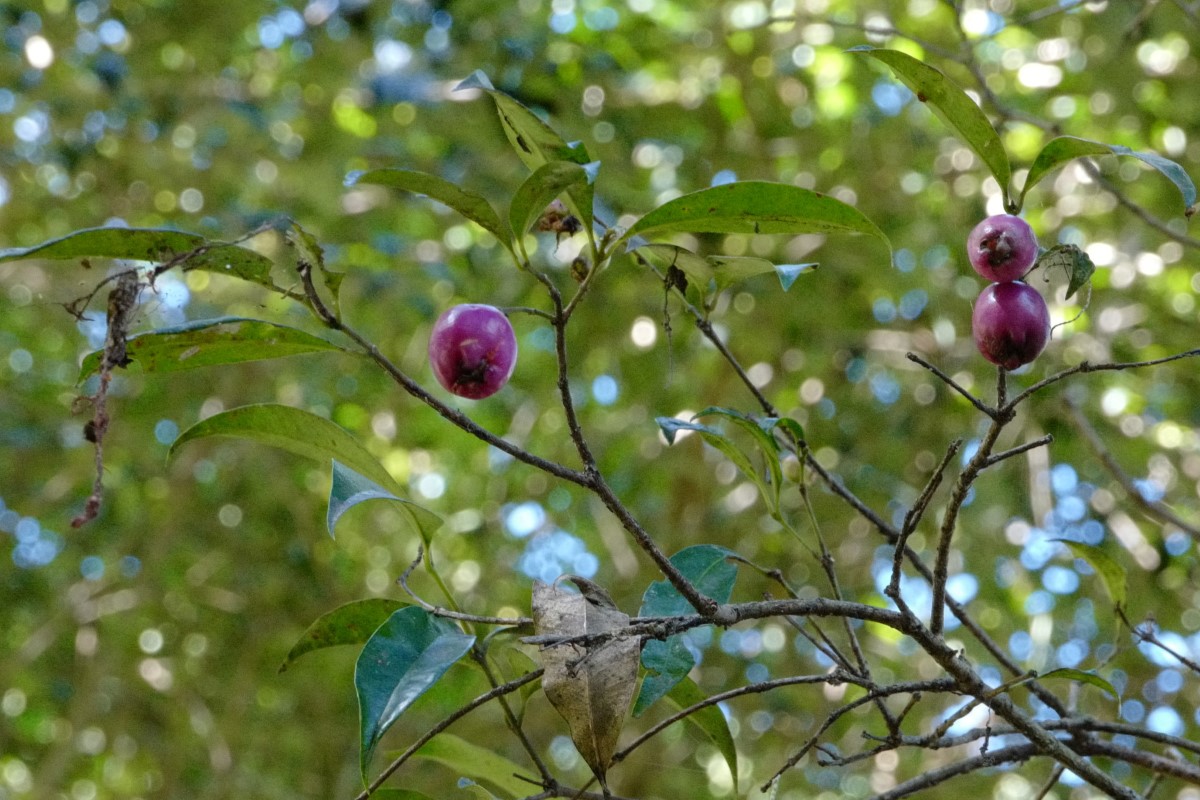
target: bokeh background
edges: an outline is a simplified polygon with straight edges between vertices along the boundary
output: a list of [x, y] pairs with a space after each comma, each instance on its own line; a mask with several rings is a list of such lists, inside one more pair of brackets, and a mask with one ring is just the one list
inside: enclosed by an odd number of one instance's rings
[[[500, 208], [525, 175], [485, 97], [453, 88], [477, 68], [603, 162], [596, 190], [602, 219], [625, 223], [676, 195], [736, 179], [777, 180], [827, 192], [859, 208], [887, 233], [896, 255], [867, 237], [698, 237], [687, 242], [702, 251], [821, 263], [785, 293], [771, 274], [742, 283], [719, 300], [712, 318], [768, 398], [803, 424], [819, 459], [884, 516], [903, 515], [952, 438], [978, 438], [982, 416], [903, 354], [914, 350], [987, 399], [996, 375], [972, 347], [968, 319], [982, 282], [968, 267], [962, 242], [980, 217], [1000, 210], [999, 188], [974, 154], [880, 65], [845, 51], [859, 44], [896, 47], [930, 61], [981, 98], [1019, 169], [1057, 132], [1161, 153], [1200, 175], [1199, 10], [1194, 2], [910, 2], [607, 0], [214, 2], [210, 0], [30, 0], [0, 5], [0, 247], [18, 248], [96, 225], [166, 226], [231, 240], [285, 214], [321, 240], [331, 267], [344, 271], [345, 316], [415, 377], [432, 386], [423, 353], [432, 319], [454, 301], [545, 307], [544, 295], [489, 236], [442, 207], [373, 187], [343, 187], [349, 171], [394, 165], [433, 172], [484, 194]], [[416, 554], [417, 538], [394, 513], [367, 505], [347, 516], [333, 541], [323, 529], [329, 467], [248, 443], [206, 440], [164, 460], [177, 433], [207, 415], [250, 402], [282, 402], [328, 416], [362, 438], [422, 504], [446, 517], [434, 555], [467, 611], [527, 615], [531, 581], [573, 571], [605, 584], [629, 613], [657, 575], [599, 503], [462, 435], [359, 359], [324, 355], [157, 376], [130, 371], [114, 383], [102, 516], [79, 531], [68, 527], [90, 489], [94, 459], [73, 406], [80, 356], [104, 344], [103, 304], [76, 321], [61, 306], [88, 293], [111, 265], [32, 261], [0, 268], [0, 798], [351, 798], [359, 789], [352, 650], [321, 651], [276, 674], [291, 644], [319, 614], [358, 597], [402, 595], [394, 580]], [[1093, 687], [1061, 685], [1083, 712], [1196, 739], [1199, 676], [1119, 628], [1100, 580], [1052, 539], [1065, 537], [1102, 545], [1128, 571], [1131, 621], [1155, 616], [1164, 643], [1200, 658], [1196, 539], [1144, 513], [1136, 499], [1167, 502], [1191, 527], [1200, 524], [1200, 379], [1192, 361], [1073, 378], [1024, 406], [1003, 447], [1053, 433], [1056, 442], [985, 474], [962, 516], [950, 590], [1023, 666], [1096, 669], [1122, 693], [1118, 702]], [[570, 373], [583, 424], [611, 483], [668, 553], [701, 541], [731, 547], [814, 594], [826, 592], [815, 563], [774, 524], [734, 466], [693, 438], [668, 449], [652, 420], [717, 404], [754, 411], [753, 400], [648, 270], [618, 258], [573, 323]], [[1019, 387], [1080, 361], [1151, 359], [1197, 346], [1198, 244], [1175, 186], [1134, 159], [1068, 166], [1029, 194], [1024, 212], [1044, 244], [1075, 243], [1098, 265], [1090, 294], [1064, 301], [1065, 275], [1037, 278], [1058, 326], [1044, 356], [1009, 382]], [[545, 457], [576, 464], [555, 390], [551, 330], [536, 316], [514, 317], [523, 356], [511, 386], [489, 401], [462, 404], [479, 423]], [[750, 795], [843, 699], [837, 690], [801, 686], [726, 708], [742, 759], [738, 796]], [[704, 660], [694, 676], [706, 692], [829, 666], [782, 621], [696, 636]], [[232, 313], [321, 330], [304, 309], [218, 275], [164, 274], [138, 311], [138, 330]], [[638, 798], [735, 795], [718, 751], [677, 725], [613, 771], [613, 789]], [[892, 554], [870, 527], [825, 491], [813, 498], [848, 598], [880, 604]], [[865, 797], [963, 754], [902, 751], [846, 769], [825, 769], [810, 757], [785, 777], [779, 797]], [[383, 742], [396, 749], [485, 685], [471, 669], [457, 668]], [[1030, 796], [1053, 766], [1036, 762], [961, 778], [952, 788], [998, 799]], [[532, 737], [569, 779], [587, 780], [560, 720], [538, 696], [529, 701]], [[880, 679], [936, 675], [911, 644], [872, 628], [863, 637]], [[521, 759], [494, 707], [461, 721], [456, 734]], [[397, 786], [454, 797], [456, 772], [423, 760], [406, 767]], [[1068, 399], [1084, 413], [1133, 483], [1134, 498], [1072, 426]], [[566, 286], [579, 238], [561, 241], [539, 237], [534, 261]], [[851, 753], [879, 723], [864, 712], [835, 724], [828, 739]], [[914, 711], [913, 730], [929, 730], [957, 706], [942, 700]], [[757, 599], [769, 584], [746, 570], [734, 598]], [[1069, 775], [1047, 797], [1090, 797]], [[910, 604], [929, 604], [927, 586], [905, 581]], [[1156, 797], [1200, 797], [1168, 779]], [[279, 256], [279, 241], [260, 235], [250, 245]], [[1116, 765], [1134, 786], [1150, 778]], [[912, 545], [930, 547], [931, 522]]]

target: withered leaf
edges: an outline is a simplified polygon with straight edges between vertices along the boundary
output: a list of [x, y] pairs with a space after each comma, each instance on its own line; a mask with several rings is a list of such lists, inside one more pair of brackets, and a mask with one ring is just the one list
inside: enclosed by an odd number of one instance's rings
[[629, 626], [629, 617], [618, 609], [603, 588], [585, 579], [566, 576], [582, 590], [579, 595], [541, 582], [535, 582], [532, 603], [535, 629], [537, 637], [555, 636], [572, 638], [598, 636], [595, 640], [585, 638], [577, 642], [543, 645], [539, 654], [545, 671], [541, 686], [551, 703], [567, 721], [575, 746], [603, 786], [635, 688], [640, 650], [637, 636], [603, 636]]

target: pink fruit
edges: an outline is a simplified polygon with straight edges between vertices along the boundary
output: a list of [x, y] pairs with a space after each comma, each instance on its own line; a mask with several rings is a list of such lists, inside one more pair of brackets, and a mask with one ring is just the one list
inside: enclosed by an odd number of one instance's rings
[[452, 394], [471, 399], [485, 398], [500, 390], [507, 383], [515, 368], [518, 350], [513, 328], [503, 313], [491, 305], [463, 304], [448, 309], [436, 321], [431, 334], [428, 350], [431, 367], [439, 383]]
[[1050, 319], [1045, 301], [1035, 289], [1022, 282], [992, 283], [982, 291], [974, 306], [972, 324], [974, 340], [981, 354], [989, 361], [1010, 370], [1031, 362], [1042, 352], [1050, 336]]
[[1017, 216], [1002, 214], [988, 217], [979, 223], [970, 233], [967, 243], [968, 256], [973, 267], [979, 274], [988, 280], [1001, 283], [1021, 279], [1035, 262], [1038, 252], [1036, 237], [1028, 224]]

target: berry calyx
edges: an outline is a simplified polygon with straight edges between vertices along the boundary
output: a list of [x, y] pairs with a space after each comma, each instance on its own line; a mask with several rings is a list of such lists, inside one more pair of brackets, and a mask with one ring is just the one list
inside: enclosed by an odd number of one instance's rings
[[496, 393], [507, 383], [515, 368], [518, 350], [514, 331], [507, 317], [496, 307], [480, 304], [461, 304], [448, 309], [436, 320], [431, 333], [428, 350], [430, 364], [436, 378], [445, 389], [458, 396], [470, 399], [481, 399]]
[[1038, 245], [1033, 231], [1025, 221], [1015, 216], [1003, 214], [988, 217], [979, 223], [971, 232], [967, 241], [968, 256], [972, 266], [983, 277], [994, 282], [1006, 282], [1020, 279], [1034, 265], [1038, 252]]
[[982, 291], [975, 304], [972, 317], [973, 338], [980, 353], [989, 361], [1010, 370], [1031, 362], [1042, 352], [1050, 336], [1050, 322], [1048, 308], [1040, 293], [1025, 283], [1019, 282], [992, 283]]

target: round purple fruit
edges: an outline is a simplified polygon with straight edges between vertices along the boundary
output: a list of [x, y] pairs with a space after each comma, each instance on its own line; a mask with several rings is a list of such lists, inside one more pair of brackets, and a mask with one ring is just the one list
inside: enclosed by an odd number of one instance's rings
[[1019, 282], [992, 283], [982, 291], [975, 304], [972, 317], [973, 337], [980, 352], [988, 361], [1010, 370], [1031, 362], [1042, 352], [1050, 336], [1050, 322], [1048, 308], [1040, 293], [1025, 283]]
[[990, 281], [1003, 283], [1020, 279], [1033, 265], [1038, 254], [1038, 245], [1033, 231], [1025, 221], [1015, 216], [1003, 214], [988, 217], [979, 223], [970, 233], [967, 243], [968, 255], [973, 268], [982, 276]]
[[504, 314], [494, 306], [479, 304], [463, 304], [448, 309], [436, 321], [431, 334], [428, 351], [431, 366], [437, 380], [445, 389], [458, 396], [471, 399], [481, 399], [496, 393], [507, 383], [515, 368], [518, 350], [513, 328]]

